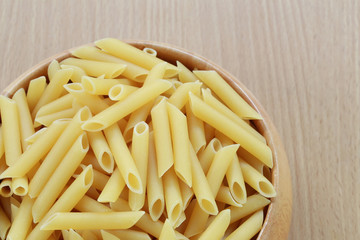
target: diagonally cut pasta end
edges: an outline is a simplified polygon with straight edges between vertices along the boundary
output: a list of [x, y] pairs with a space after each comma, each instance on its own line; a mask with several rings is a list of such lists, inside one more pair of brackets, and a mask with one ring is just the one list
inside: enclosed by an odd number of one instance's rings
[[160, 199], [157, 199], [152, 203], [149, 204], [149, 213], [153, 221], [157, 221], [161, 216], [164, 210], [164, 200], [159, 198]]
[[211, 201], [207, 199], [202, 199], [199, 201], [199, 205], [203, 211], [204, 210], [207, 213], [211, 215], [217, 215], [218, 213], [218, 208], [215, 202], [216, 201]]
[[135, 193], [141, 194], [143, 193], [143, 189], [141, 180], [139, 176], [133, 173], [129, 173], [126, 179], [126, 183], [130, 190]]
[[68, 83], [70, 84], [65, 84], [63, 87], [70, 93], [77, 93], [75, 92], [79, 93], [84, 92], [84, 89], [82, 84], [80, 83]]
[[40, 226], [40, 230], [52, 230], [49, 228], [49, 224], [50, 226], [52, 222], [58, 217], [59, 213], [55, 213], [53, 214]]
[[99, 163], [102, 169], [108, 173], [112, 173], [114, 169], [114, 161], [112, 153], [108, 151], [103, 151], [99, 158]]
[[95, 132], [103, 130], [105, 127], [106, 126], [102, 123], [95, 120], [89, 119], [91, 120], [86, 121], [82, 126], [82, 129], [86, 131]]
[[264, 197], [271, 198], [276, 196], [276, 192], [272, 184], [268, 181], [259, 181], [258, 184], [260, 191], [260, 192]]
[[234, 183], [229, 186], [230, 190], [230, 192], [232, 196], [235, 201], [241, 204], [244, 204], [246, 202], [247, 196], [246, 189], [241, 186], [238, 182], [232, 182]]

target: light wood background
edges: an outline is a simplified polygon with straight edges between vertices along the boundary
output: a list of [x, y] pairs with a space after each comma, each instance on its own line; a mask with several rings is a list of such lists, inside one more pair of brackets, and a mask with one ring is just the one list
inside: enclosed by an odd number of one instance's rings
[[255, 1], [223, 0], [193, 1], [187, 0], [139, 1], [37, 1], [1, 0], [0, 5], [0, 86], [1, 90], [23, 72], [41, 60], [63, 50], [108, 36], [124, 39], [142, 39], [169, 43], [191, 50], [216, 62], [240, 79], [257, 97], [271, 116], [281, 135], [288, 155], [292, 176], [294, 202], [292, 224], [288, 239], [357, 239], [360, 235], [360, 118], [360, 0], [317, 0]]

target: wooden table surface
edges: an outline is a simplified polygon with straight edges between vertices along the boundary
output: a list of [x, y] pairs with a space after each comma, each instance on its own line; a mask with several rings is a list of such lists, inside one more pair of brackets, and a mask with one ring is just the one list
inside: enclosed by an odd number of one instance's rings
[[257, 97], [271, 116], [283, 140], [288, 156], [292, 177], [294, 205], [292, 223], [289, 239], [356, 239], [360, 236], [360, 125], [360, 2], [356, 0], [327, 0], [241, 1], [236, 0], [212, 1], [164, 1], [37, 1], [1, 0], [0, 5], [0, 86], [1, 90], [23, 72], [41, 60], [63, 50], [108, 36], [124, 39], [141, 39], [165, 42], [191, 50], [216, 62], [240, 79]]

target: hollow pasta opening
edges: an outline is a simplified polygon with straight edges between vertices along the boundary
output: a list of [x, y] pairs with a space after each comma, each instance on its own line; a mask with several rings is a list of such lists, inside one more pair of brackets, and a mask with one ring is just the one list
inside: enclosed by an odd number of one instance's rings
[[110, 78], [114, 78], [119, 76], [124, 70], [124, 68], [122, 67], [118, 67], [120, 68], [115, 69], [112, 73], [110, 77]]
[[80, 113], [80, 121], [83, 122], [84, 122], [90, 119], [91, 115], [91, 113], [89, 109], [88, 108], [84, 108]]
[[246, 199], [246, 197], [245, 193], [241, 187], [239, 183], [235, 182], [234, 182], [231, 187], [230, 189], [231, 189], [232, 194], [235, 201], [239, 203], [245, 203]]
[[113, 170], [114, 164], [112, 156], [107, 152], [103, 152], [103, 153], [100, 159], [100, 164], [101, 166], [106, 172], [111, 173]]
[[164, 205], [162, 200], [161, 199], [157, 199], [153, 204], [151, 208], [150, 207], [151, 216], [152, 218], [157, 220], [161, 215], [164, 209]]
[[20, 186], [18, 186], [14, 191], [15, 194], [19, 196], [23, 196], [26, 195], [26, 189], [24, 187]]
[[172, 221], [172, 222], [176, 222], [180, 216], [181, 212], [181, 205], [178, 203], [173, 209], [170, 215], [170, 217]]
[[83, 150], [87, 150], [89, 147], [89, 143], [88, 139], [84, 133], [81, 138], [81, 146]]
[[135, 132], [139, 135], [145, 132], [148, 128], [147, 124], [145, 122], [142, 122], [138, 123], [135, 127]]
[[96, 122], [89, 121], [85, 122], [82, 126], [83, 129], [89, 131], [99, 131], [103, 129], [104, 128], [104, 124], [97, 122]]
[[209, 200], [205, 199], [202, 199], [200, 203], [203, 209], [207, 211], [209, 214], [213, 214], [213, 215], [218, 213], [218, 209], [217, 209], [216, 205], [212, 204]]
[[92, 168], [87, 168], [86, 171], [84, 179], [84, 186], [87, 186], [92, 184], [93, 180], [93, 173]]
[[262, 193], [265, 197], [274, 197], [276, 194], [274, 189], [272, 185], [268, 182], [263, 181], [259, 181], [259, 188]]
[[1, 190], [0, 190], [2, 195], [4, 196], [8, 196], [11, 195], [11, 190], [10, 186], [4, 185], [6, 186], [2, 186]]
[[83, 88], [88, 92], [93, 93], [95, 92], [95, 87], [93, 83], [88, 79], [87, 78], [83, 78], [82, 81]]
[[141, 184], [140, 184], [139, 180], [134, 174], [130, 173], [128, 175], [128, 182], [131, 188], [131, 192], [132, 191], [136, 193], [141, 194], [142, 192]]
[[213, 139], [215, 140], [210, 143], [213, 145], [211, 145], [214, 151], [214, 152], [218, 152], [222, 147], [222, 146], [221, 142], [217, 139]]

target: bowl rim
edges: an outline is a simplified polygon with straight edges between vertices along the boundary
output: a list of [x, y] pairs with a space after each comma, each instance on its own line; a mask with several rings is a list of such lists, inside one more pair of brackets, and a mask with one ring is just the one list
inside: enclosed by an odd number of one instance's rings
[[[263, 118], [263, 120], [257, 120], [253, 121], [257, 128], [260, 129], [261, 134], [266, 138], [268, 146], [272, 149], [274, 165], [272, 171], [272, 182], [277, 193], [276, 197], [272, 198], [266, 214], [262, 228], [257, 238], [258, 240], [271, 239], [286, 239], [291, 225], [292, 205], [292, 195], [290, 171], [286, 154], [278, 133], [270, 118], [263, 107], [253, 94], [248, 90], [244, 84], [224, 69], [210, 60], [197, 54], [179, 47], [164, 43], [140, 40], [122, 40], [138, 48], [150, 47], [156, 50], [159, 58], [170, 61], [175, 59], [166, 59], [169, 55], [177, 60], [186, 59], [192, 63], [201, 63], [198, 69], [205, 70], [215, 70], [230, 84], [232, 88], [250, 104]], [[2, 91], [2, 95], [8, 96], [12, 96], [18, 89], [22, 87], [26, 88], [29, 81], [43, 75], [51, 61], [55, 59], [60, 61], [72, 55], [70, 51], [79, 47], [75, 47], [61, 52], [49, 57], [30, 68], [18, 77]], [[89, 45], [94, 47], [94, 43], [80, 45], [83, 46]], [[189, 64], [182, 63], [186, 66]]]

